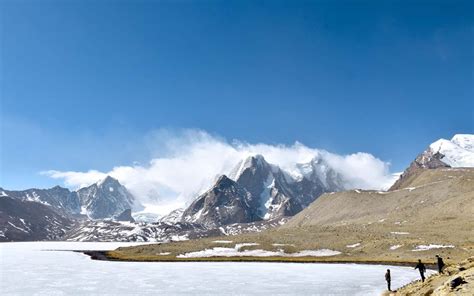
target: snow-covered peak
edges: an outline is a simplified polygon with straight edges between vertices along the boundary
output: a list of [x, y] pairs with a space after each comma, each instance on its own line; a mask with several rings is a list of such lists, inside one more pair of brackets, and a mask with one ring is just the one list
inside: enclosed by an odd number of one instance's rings
[[119, 186], [121, 185], [118, 180], [110, 176], [107, 176], [107, 177], [103, 179], [98, 181], [96, 184], [100, 187], [104, 187], [108, 186], [109, 188], [112, 187], [112, 188], [118, 185]]
[[474, 152], [474, 135], [470, 134], [456, 134], [450, 141], [461, 147], [469, 151]]
[[474, 167], [474, 151], [473, 147], [474, 139], [474, 135], [466, 134], [459, 134], [454, 136], [451, 140], [440, 139], [430, 145], [429, 148], [433, 154], [438, 152], [444, 156], [440, 160], [448, 165], [452, 167]]
[[254, 167], [262, 167], [268, 164], [262, 155], [258, 154], [256, 155], [251, 155], [239, 162], [229, 174], [229, 178], [233, 180], [237, 180], [239, 177], [246, 169]]

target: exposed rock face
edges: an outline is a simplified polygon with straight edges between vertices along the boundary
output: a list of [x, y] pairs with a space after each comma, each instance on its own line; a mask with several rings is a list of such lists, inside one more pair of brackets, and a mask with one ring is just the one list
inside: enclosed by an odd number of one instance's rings
[[248, 203], [255, 215], [261, 219], [269, 219], [278, 217], [291, 215], [302, 209], [298, 204], [294, 210], [295, 203], [291, 203], [291, 199], [293, 193], [289, 183], [290, 177], [285, 175], [285, 173], [276, 166], [269, 165], [261, 155], [248, 157], [241, 168], [239, 173], [236, 177], [236, 182], [250, 193], [248, 196]]
[[389, 191], [405, 188], [407, 183], [409, 179], [417, 174], [420, 170], [427, 169], [433, 169], [445, 167], [451, 167], [440, 160], [445, 156], [438, 152], [433, 153], [430, 148], [419, 155], [402, 174], [398, 180], [392, 185]]
[[234, 223], [243, 223], [255, 221], [252, 210], [248, 202], [250, 194], [238, 184], [224, 175], [218, 179], [215, 185], [211, 189], [200, 196], [184, 211], [182, 218], [182, 222], [192, 222], [202, 224], [209, 228], [214, 228], [222, 225]]
[[117, 221], [130, 222], [135, 222], [135, 221], [131, 214], [131, 209], [127, 209], [123, 212], [117, 216], [116, 215], [113, 219]]
[[108, 176], [103, 180], [88, 187], [82, 188], [77, 191], [78, 196], [84, 213], [90, 218], [97, 219], [109, 218], [120, 214], [127, 209], [135, 209], [138, 207], [135, 203], [134, 197], [129, 193], [127, 189], [123, 186], [115, 179]]
[[269, 164], [261, 155], [256, 155], [248, 158], [241, 164], [235, 175], [235, 179], [237, 183], [250, 192], [250, 198], [249, 202], [251, 208], [255, 210], [254, 214], [261, 219], [271, 219], [294, 215], [300, 211], [312, 202], [324, 192], [335, 191], [339, 191], [343, 189], [340, 176], [331, 169], [320, 159], [313, 159], [308, 163], [296, 165], [299, 172], [299, 177], [292, 176], [277, 166]]
[[77, 191], [71, 191], [65, 188], [58, 186], [48, 189], [29, 189], [21, 191], [11, 191], [0, 188], [0, 195], [7, 195], [13, 198], [26, 201], [33, 201], [41, 203], [47, 206], [51, 206], [56, 212], [73, 217], [80, 214], [85, 214], [90, 218], [95, 219], [112, 218], [120, 214], [127, 209], [140, 209], [140, 205], [136, 203], [134, 198], [125, 187], [120, 184], [117, 180], [111, 177], [108, 177], [103, 180], [88, 187], [81, 188]]
[[47, 240], [55, 240], [61, 238], [73, 225], [73, 221], [66, 217], [55, 212], [52, 207], [33, 201], [29, 201], [10, 197], [3, 194], [0, 198], [0, 241], [24, 241]]
[[79, 214], [81, 209], [78, 197], [76, 192], [72, 192], [65, 188], [58, 186], [48, 189], [29, 189], [21, 191], [13, 191], [5, 190], [0, 188], [0, 192], [3, 192], [3, 195], [7, 195], [13, 198], [19, 199], [25, 201], [35, 201], [52, 207], [59, 212], [65, 214], [74, 215]]
[[[226, 177], [221, 177], [213, 188], [221, 188], [223, 184], [233, 187], [232, 194], [225, 195], [225, 204], [232, 204], [231, 198], [237, 198], [239, 207], [220, 207], [223, 202], [222, 198], [211, 198], [208, 192], [215, 192], [213, 189], [196, 199], [183, 215], [185, 221], [199, 223], [208, 219], [214, 221], [208, 225], [220, 226], [232, 223], [246, 223], [256, 221], [276, 219], [294, 215], [302, 210], [324, 192], [342, 190], [340, 177], [334, 171], [327, 167], [321, 159], [314, 159], [309, 163], [300, 165], [298, 178], [293, 176], [276, 166], [268, 163], [261, 154], [247, 158], [239, 163], [230, 175], [235, 182]], [[216, 213], [212, 211], [212, 207], [218, 207], [219, 217], [225, 216], [225, 219], [216, 219]], [[209, 214], [213, 217], [208, 218]]]

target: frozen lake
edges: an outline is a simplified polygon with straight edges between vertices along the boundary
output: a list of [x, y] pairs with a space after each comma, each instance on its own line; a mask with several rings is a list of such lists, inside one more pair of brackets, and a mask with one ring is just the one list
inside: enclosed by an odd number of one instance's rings
[[93, 243], [71, 242], [23, 242], [19, 243], [0, 243], [0, 291], [5, 295], [147, 295], [271, 295], [379, 295], [385, 288], [384, 274], [387, 267], [391, 269], [393, 282], [391, 287], [395, 288], [418, 278], [418, 273], [413, 268], [388, 266], [344, 264], [303, 264], [281, 263], [154, 263], [94, 261], [84, 254], [59, 250], [100, 250], [113, 249], [119, 246], [133, 245], [133, 243]]

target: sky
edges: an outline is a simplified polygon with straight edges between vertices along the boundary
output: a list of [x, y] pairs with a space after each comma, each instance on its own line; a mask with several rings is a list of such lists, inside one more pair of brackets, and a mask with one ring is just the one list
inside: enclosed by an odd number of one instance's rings
[[252, 147], [300, 147], [320, 149], [342, 156], [363, 152], [377, 168], [394, 172], [402, 171], [420, 152], [437, 139], [474, 131], [474, 37], [474, 5], [472, 1], [84, 1], [7, 1], [0, 2], [0, 155], [0, 186], [9, 189], [42, 188], [67, 183], [68, 179], [54, 178], [43, 172], [111, 172], [117, 167], [148, 168], [154, 160], [177, 156], [186, 159], [190, 149], [177, 149], [175, 144], [202, 147], [202, 143], [217, 145], [207, 151], [223, 152], [215, 147], [235, 147], [235, 142]]

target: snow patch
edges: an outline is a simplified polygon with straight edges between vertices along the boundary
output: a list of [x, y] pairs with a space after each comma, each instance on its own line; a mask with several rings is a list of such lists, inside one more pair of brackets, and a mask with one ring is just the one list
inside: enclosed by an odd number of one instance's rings
[[402, 246], [404, 245], [394, 245], [389, 248], [391, 250], [395, 250], [401, 247]]
[[391, 234], [402, 235], [407, 235], [411, 233], [407, 232], [390, 232]]
[[228, 244], [233, 242], [234, 241], [226, 240], [217, 240], [213, 241], [213, 243], [217, 243]]
[[275, 185], [275, 179], [272, 173], [270, 173], [267, 178], [263, 185], [265, 187], [264, 188], [260, 196], [261, 205], [260, 206], [258, 210], [258, 212], [262, 215], [264, 220], [268, 220], [271, 216], [269, 212], [270, 209], [273, 201], [273, 199], [271, 195], [271, 190]]
[[327, 249], [315, 250], [305, 250], [295, 253], [286, 253], [282, 251], [268, 251], [260, 249], [254, 250], [249, 250], [239, 251], [234, 248], [228, 248], [216, 247], [212, 249], [207, 249], [200, 251], [187, 253], [178, 255], [177, 258], [190, 258], [213, 257], [273, 257], [277, 256], [296, 257], [319, 257], [334, 256], [342, 253], [341, 252]]
[[432, 244], [428, 245], [420, 245], [416, 246], [416, 248], [411, 251], [424, 251], [434, 249], [449, 248], [453, 248], [456, 246], [452, 245], [445, 245]]
[[361, 245], [361, 243], [357, 243], [350, 245], [346, 245], [347, 248], [355, 248]]
[[8, 221], [8, 224], [15, 228], [16, 229], [17, 229], [23, 232], [28, 233], [29, 233], [28, 230], [25, 229], [17, 226], [14, 224]]
[[256, 246], [260, 244], [257, 243], [239, 243], [241, 244], [236, 244], [234, 248], [234, 249], [238, 251], [242, 248], [248, 246]]

